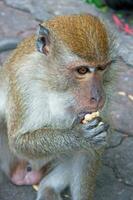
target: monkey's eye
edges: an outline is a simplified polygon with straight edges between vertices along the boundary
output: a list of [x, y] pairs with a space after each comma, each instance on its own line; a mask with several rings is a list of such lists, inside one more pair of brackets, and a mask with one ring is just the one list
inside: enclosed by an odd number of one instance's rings
[[32, 170], [32, 168], [29, 163], [27, 166], [27, 172], [31, 172]]
[[97, 70], [103, 71], [104, 69], [105, 71], [106, 65], [101, 66], [103, 65], [99, 66], [98, 66]]
[[89, 72], [89, 71], [88, 67], [84, 66], [79, 67], [77, 68], [77, 72], [81, 75], [83, 75]]
[[46, 46], [46, 38], [42, 36], [42, 37], [39, 38], [42, 43], [43, 43], [43, 46]]

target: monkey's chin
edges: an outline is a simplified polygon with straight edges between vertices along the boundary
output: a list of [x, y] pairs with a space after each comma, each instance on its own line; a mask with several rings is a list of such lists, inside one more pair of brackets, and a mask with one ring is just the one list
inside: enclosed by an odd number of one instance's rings
[[82, 121], [83, 124], [85, 124], [97, 117], [99, 117], [100, 114], [98, 110], [97, 112], [94, 112], [90, 114], [89, 113], [85, 115], [83, 120]]

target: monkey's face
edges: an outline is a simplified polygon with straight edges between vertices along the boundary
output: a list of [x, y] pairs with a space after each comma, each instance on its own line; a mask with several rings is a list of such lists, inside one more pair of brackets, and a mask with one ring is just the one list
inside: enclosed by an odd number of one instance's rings
[[[54, 19], [47, 22], [40, 26], [37, 42], [37, 50], [46, 55], [48, 60], [51, 65], [50, 67], [54, 66], [55, 78], [51, 78], [51, 83], [54, 82], [53, 87], [55, 86], [56, 90], [63, 91], [68, 91], [72, 98], [70, 105], [70, 110], [76, 114], [90, 112], [88, 113], [94, 112], [102, 108], [104, 104], [105, 100], [105, 96], [103, 88], [103, 74], [107, 67], [110, 62], [109, 56], [109, 42], [108, 35], [103, 23], [101, 23], [99, 19], [90, 15], [77, 15], [73, 16], [58, 17]], [[53, 59], [55, 61], [52, 63]]]
[[23, 160], [17, 160], [16, 162], [12, 163], [11, 162], [11, 167], [9, 177], [12, 182], [13, 183], [17, 185], [27, 185], [38, 184], [42, 178], [43, 174], [44, 173], [40, 170], [32, 170], [32, 169], [31, 165], [27, 162]]
[[88, 63], [82, 62], [79, 64], [75, 64], [69, 67], [69, 72], [71, 75], [72, 80], [71, 85], [72, 94], [76, 102], [73, 108], [76, 113], [88, 113], [94, 112], [102, 108], [104, 104], [105, 100], [105, 95], [103, 87], [103, 74], [107, 67], [107, 65], [99, 66], [92, 66], [90, 67]]

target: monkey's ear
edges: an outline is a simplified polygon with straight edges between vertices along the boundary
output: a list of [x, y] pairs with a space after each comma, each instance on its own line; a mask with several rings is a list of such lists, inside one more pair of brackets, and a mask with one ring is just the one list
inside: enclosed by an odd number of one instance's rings
[[50, 44], [49, 31], [49, 30], [40, 24], [39, 23], [39, 27], [37, 31], [37, 34], [36, 47], [38, 51], [45, 54], [46, 55], [48, 55], [49, 51]]

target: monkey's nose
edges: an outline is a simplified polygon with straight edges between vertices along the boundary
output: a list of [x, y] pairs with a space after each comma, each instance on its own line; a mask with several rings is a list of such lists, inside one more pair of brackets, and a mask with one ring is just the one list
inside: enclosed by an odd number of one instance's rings
[[90, 92], [90, 103], [97, 103], [98, 105], [98, 103], [102, 97], [102, 89], [96, 85], [94, 84]]
[[98, 103], [100, 101], [101, 97], [99, 96], [94, 96], [96, 97], [91, 97], [90, 102], [93, 103]]
[[94, 96], [96, 97], [91, 97], [90, 102], [91, 106], [94, 107], [98, 109], [103, 107], [104, 103], [105, 102], [104, 97], [100, 96]]

